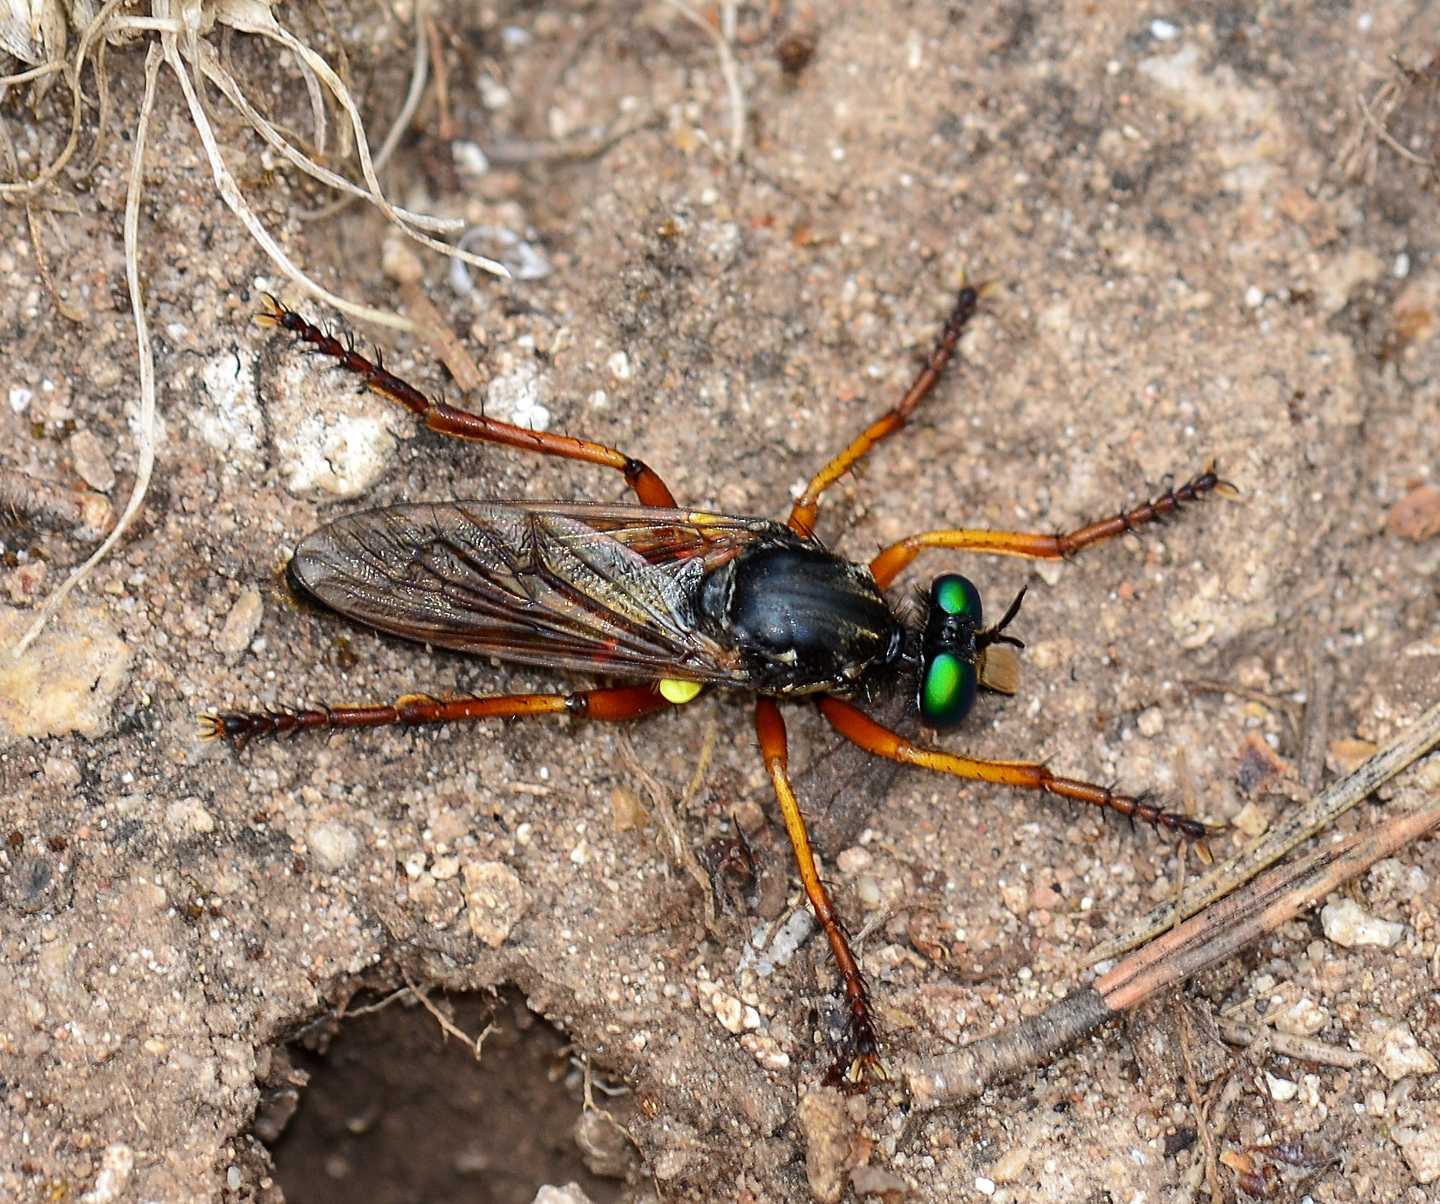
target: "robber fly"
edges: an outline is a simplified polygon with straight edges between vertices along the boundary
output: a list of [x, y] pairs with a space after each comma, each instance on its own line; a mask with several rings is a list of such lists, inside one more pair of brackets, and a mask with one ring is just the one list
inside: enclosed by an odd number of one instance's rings
[[302, 540], [288, 565], [287, 580], [296, 594], [383, 632], [476, 655], [622, 680], [623, 684], [563, 693], [451, 698], [406, 695], [388, 704], [205, 715], [204, 734], [242, 746], [252, 739], [307, 730], [439, 723], [557, 713], [610, 721], [634, 720], [688, 702], [712, 686], [755, 693], [758, 742], [794, 851], [803, 886], [836, 961], [848, 1003], [847, 1039], [829, 1077], [861, 1080], [878, 1066], [879, 1043], [863, 978], [816, 864], [788, 770], [786, 729], [777, 702], [812, 698], [835, 731], [874, 755], [952, 775], [1037, 790], [1089, 803], [1197, 840], [1208, 830], [1196, 820], [1102, 786], [1056, 775], [1039, 763], [982, 760], [922, 747], [872, 720], [854, 703], [913, 680], [919, 717], [930, 729], [949, 730], [963, 722], [981, 687], [1014, 692], [1020, 641], [1007, 633], [1022, 598], [987, 627], [979, 592], [969, 579], [949, 572], [934, 578], [917, 613], [885, 594], [918, 553], [930, 547], [1057, 560], [1164, 516], [1214, 491], [1233, 492], [1212, 467], [1146, 503], [1061, 535], [949, 528], [915, 534], [886, 548], [867, 564], [852, 562], [826, 548], [813, 534], [821, 495], [881, 441], [900, 429], [935, 384], [979, 306], [981, 290], [964, 286], [926, 364], [899, 403], [865, 429], [812, 479], [784, 522], [683, 509], [651, 467], [614, 449], [570, 436], [529, 430], [432, 399], [272, 297], [258, 321], [283, 330], [359, 377], [370, 390], [409, 409], [434, 432], [604, 465], [622, 472], [639, 501], [631, 505], [487, 500], [400, 504], [340, 517]]

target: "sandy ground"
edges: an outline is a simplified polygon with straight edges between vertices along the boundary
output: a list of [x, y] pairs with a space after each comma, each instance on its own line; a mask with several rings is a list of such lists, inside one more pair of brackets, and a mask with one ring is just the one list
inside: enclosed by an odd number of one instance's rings
[[[177, 87], [163, 75], [141, 224], [163, 429], [155, 480], [138, 527], [23, 662], [0, 671], [0, 1197], [21, 1200], [529, 1199], [542, 1184], [580, 1179], [594, 1200], [1126, 1200], [1235, 1199], [1246, 1158], [1280, 1199], [1422, 1201], [1440, 1188], [1440, 995], [1435, 842], [1380, 865], [1349, 894], [1381, 944], [1347, 947], [1311, 916], [1186, 989], [1190, 1015], [1267, 1022], [1370, 1059], [1349, 1069], [1213, 1044], [1186, 1062], [1140, 1017], [963, 1110], [913, 1115], [893, 1084], [844, 1102], [819, 1092], [834, 980], [817, 942], [765, 977], [742, 952], [797, 895], [742, 698], [715, 697], [625, 732], [557, 721], [315, 739], [231, 751], [193, 738], [199, 709], [553, 687], [558, 680], [388, 641], [288, 605], [275, 572], [304, 532], [357, 504], [483, 496], [620, 498], [613, 473], [438, 440], [248, 321], [275, 273], [218, 199]], [[457, 292], [442, 261], [422, 258], [424, 291], [482, 364], [489, 412], [589, 435], [647, 459], [686, 503], [775, 515], [824, 457], [904, 389], [964, 274], [998, 283], [923, 417], [829, 499], [821, 533], [852, 556], [937, 524], [1059, 529], [1107, 512], [1215, 459], [1244, 494], [1057, 568], [967, 560], [993, 608], [1027, 584], [1023, 693], [984, 701], [954, 746], [1183, 799], [1187, 780], [1207, 818], [1261, 825], [1440, 697], [1435, 498], [1440, 450], [1440, 269], [1436, 257], [1436, 76], [1406, 76], [1440, 49], [1435, 13], [1407, 3], [1121, 12], [1121, 7], [870, 3], [744, 7], [735, 51], [748, 114], [742, 160], [728, 158], [731, 110], [713, 43], [666, 6], [439, 4], [451, 130], [430, 91], [387, 177], [399, 201], [521, 234], [549, 274]], [[1083, 980], [1087, 949], [1170, 891], [1180, 867], [1172, 844], [1070, 805], [912, 773], [857, 781], [848, 825], [816, 817], [829, 878], [856, 932], [892, 1060], [969, 1039], [1042, 1008]], [[62, 314], [40, 278], [24, 208], [0, 209], [0, 468], [124, 498], [134, 475], [137, 372], [119, 232], [143, 54], [123, 47], [109, 56], [117, 124], [93, 173], [69, 172], [34, 214]], [[332, 288], [382, 305], [398, 302], [373, 212], [301, 220], [328, 199], [227, 124], [221, 138], [262, 219]], [[281, 10], [332, 62], [347, 57], [366, 113], [383, 131], [408, 83], [409, 8], [331, 4]], [[92, 545], [76, 526], [8, 515], [0, 633], [13, 640], [33, 606]], [[707, 932], [704, 899], [677, 849], [703, 853], [764, 806], [754, 844], [781, 897], [732, 900]], [[253, 96], [308, 131], [303, 82], [271, 46], [240, 36], [229, 49]], [[27, 175], [60, 144], [66, 113], [58, 89], [33, 114], [9, 99], [4, 118]], [[473, 1036], [493, 1021], [480, 1066], [414, 1002], [336, 1024], [409, 980]], [[464, 397], [423, 343], [362, 330], [423, 387]], [[823, 755], [820, 721], [790, 708], [794, 763]], [[629, 1136], [580, 1109], [585, 1064], [596, 1096]], [[1341, 825], [1371, 826], [1395, 796], [1384, 790]], [[698, 791], [684, 792], [707, 738], [715, 749]], [[1302, 733], [1328, 755], [1302, 765]]]

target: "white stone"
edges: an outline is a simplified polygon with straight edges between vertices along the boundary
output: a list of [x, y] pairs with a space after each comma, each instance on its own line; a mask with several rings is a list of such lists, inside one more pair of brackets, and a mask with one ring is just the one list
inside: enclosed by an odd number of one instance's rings
[[1323, 1030], [1329, 1022], [1329, 1014], [1307, 996], [1301, 996], [1285, 1007], [1267, 1016], [1267, 1020], [1279, 1031], [1291, 1035], [1310, 1037]]
[[286, 435], [277, 434], [276, 444], [286, 489], [294, 495], [321, 493], [345, 500], [357, 497], [369, 490], [381, 477], [397, 443], [382, 419], [365, 415], [335, 414], [309, 414]]
[[253, 362], [226, 351], [206, 361], [201, 369], [202, 392], [184, 410], [192, 426], [206, 444], [224, 457], [221, 463], [232, 463], [236, 457], [256, 458], [261, 445], [264, 422], [256, 397]]
[[127, 1145], [118, 1143], [106, 1148], [101, 1158], [101, 1167], [92, 1189], [81, 1196], [81, 1204], [109, 1204], [120, 1199], [124, 1194], [133, 1171], [135, 1158], [133, 1149]]
[[725, 1029], [734, 1034], [738, 1034], [744, 1030], [744, 1006], [739, 999], [723, 991], [716, 990], [710, 997], [710, 1004], [718, 1020]]
[[334, 872], [344, 867], [355, 855], [359, 847], [359, 838], [353, 830], [339, 821], [324, 821], [312, 827], [307, 836], [307, 843], [313, 857], [325, 871]]
[[1437, 1062], [1430, 1052], [1420, 1045], [1408, 1024], [1378, 1022], [1369, 1034], [1361, 1038], [1360, 1044], [1365, 1053], [1370, 1056], [1384, 1075], [1393, 1082], [1407, 1076], [1429, 1074], [1437, 1070]]
[[263, 600], [259, 591], [249, 587], [240, 594], [228, 613], [216, 641], [217, 647], [231, 664], [242, 655], [258, 631], [263, 618]]
[[1275, 1076], [1267, 1072], [1265, 1076], [1269, 1092], [1272, 1098], [1278, 1102], [1287, 1102], [1295, 1098], [1299, 1089], [1297, 1082]]
[[1385, 921], [1372, 916], [1351, 899], [1340, 899], [1326, 904], [1321, 911], [1322, 928], [1329, 939], [1344, 947], [1375, 946], [1389, 948], [1400, 942], [1406, 927], [1401, 923]]
[[633, 366], [627, 353], [622, 350], [612, 354], [607, 361], [607, 366], [610, 373], [617, 381], [629, 381], [633, 376]]
[[8, 653], [33, 620], [32, 613], [0, 605], [0, 747], [12, 739], [56, 737], [74, 732], [93, 737], [101, 734], [110, 724], [112, 708], [127, 676], [133, 654], [100, 608], [66, 608], [20, 658]]
[[747, 1032], [741, 1036], [740, 1043], [762, 1068], [772, 1071], [782, 1071], [788, 1068], [790, 1064], [789, 1057], [779, 1046], [775, 1039], [767, 1034], [752, 1032]]
[[560, 1187], [546, 1185], [539, 1188], [531, 1204], [592, 1204], [592, 1199], [576, 1183], [570, 1183]]
[[1440, 1102], [1430, 1101], [1422, 1104], [1406, 1106], [1399, 1122], [1390, 1128], [1390, 1135], [1400, 1150], [1418, 1184], [1427, 1185], [1440, 1180]]
[[552, 415], [546, 403], [548, 399], [548, 386], [537, 363], [533, 361], [523, 361], [512, 370], [491, 380], [486, 389], [487, 412], [493, 412], [518, 426], [541, 431], [548, 429]]
[[514, 926], [528, 910], [529, 894], [517, 874], [503, 862], [490, 861], [467, 864], [462, 871], [470, 931], [492, 949], [504, 944]]

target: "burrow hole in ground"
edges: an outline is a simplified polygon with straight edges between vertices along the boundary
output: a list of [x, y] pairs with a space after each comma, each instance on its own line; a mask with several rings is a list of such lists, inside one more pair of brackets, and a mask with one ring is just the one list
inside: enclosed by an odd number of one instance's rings
[[[382, 1007], [366, 1007], [384, 997], [355, 997], [342, 1020], [323, 1019], [308, 1026], [295, 1041], [273, 1050], [266, 1096], [253, 1131], [270, 1147], [275, 1177], [287, 1204], [414, 1204], [530, 1204], [540, 1186], [577, 1183], [596, 1204], [620, 1200], [624, 1175], [633, 1165], [633, 1151], [615, 1125], [583, 1109], [584, 1072], [564, 1034], [528, 1008], [519, 992], [432, 994], [428, 997], [460, 1031], [474, 1038], [490, 1026], [478, 1063], [468, 1045], [445, 1030], [407, 991]], [[629, 1101], [596, 1071], [591, 1075], [594, 1101], [624, 1125]]]

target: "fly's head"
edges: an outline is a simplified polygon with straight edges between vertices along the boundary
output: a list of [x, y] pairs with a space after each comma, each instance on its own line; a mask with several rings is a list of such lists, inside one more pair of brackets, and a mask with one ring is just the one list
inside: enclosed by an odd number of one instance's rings
[[1019, 593], [998, 624], [986, 629], [978, 588], [967, 578], [954, 573], [935, 577], [926, 596], [925, 620], [921, 638], [918, 704], [923, 723], [940, 731], [958, 727], [973, 706], [980, 686], [1010, 694], [1018, 687], [1018, 658], [1013, 650], [1023, 647], [1022, 641], [1003, 632], [1018, 613], [1025, 590]]

